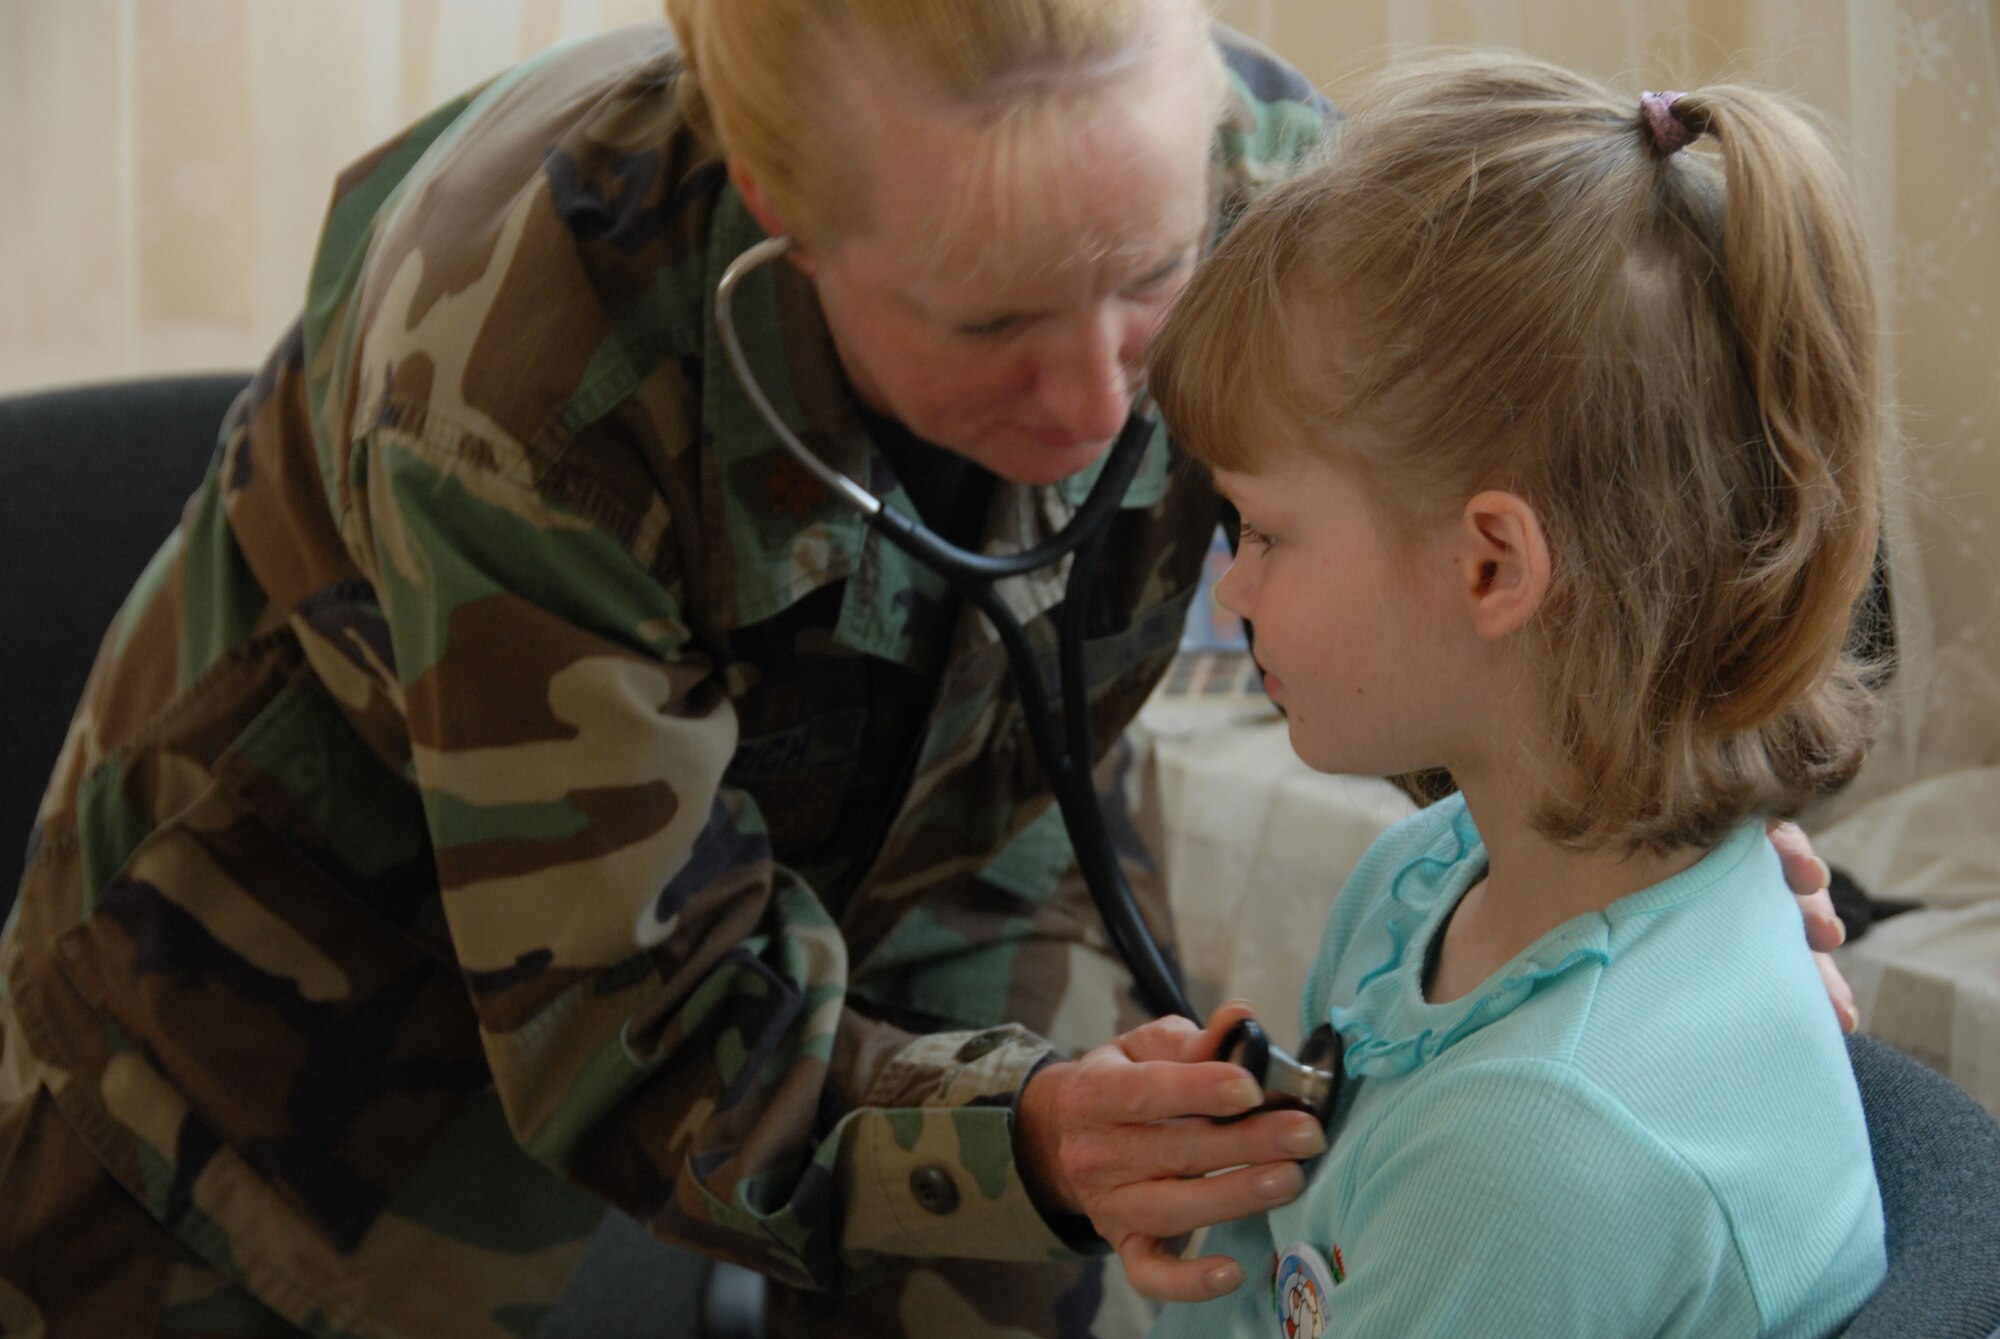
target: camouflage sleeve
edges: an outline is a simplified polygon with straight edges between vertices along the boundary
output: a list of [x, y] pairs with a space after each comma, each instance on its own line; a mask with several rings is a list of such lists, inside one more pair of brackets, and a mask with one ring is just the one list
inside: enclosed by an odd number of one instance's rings
[[429, 418], [370, 430], [347, 463], [343, 529], [382, 600], [441, 884], [443, 911], [515, 1138], [536, 1157], [597, 1189], [661, 1233], [809, 1287], [844, 1288], [868, 1282], [892, 1256], [961, 1256], [1035, 1261], [1067, 1253], [1030, 1201], [1011, 1159], [1014, 1102], [1049, 1045], [1016, 1027], [918, 1038], [863, 1018], [847, 1006], [847, 947], [815, 893], [775, 861], [755, 802], [721, 783], [738, 738], [735, 712], [712, 663], [692, 641], [672, 589], [624, 545], [540, 493], [524, 454]]

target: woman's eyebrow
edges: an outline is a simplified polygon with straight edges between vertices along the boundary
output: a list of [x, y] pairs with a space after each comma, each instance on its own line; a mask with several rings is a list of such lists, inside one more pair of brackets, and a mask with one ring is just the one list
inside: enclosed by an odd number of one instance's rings
[[[903, 288], [897, 288], [894, 295], [908, 307], [924, 316], [954, 324], [977, 324], [999, 319], [1031, 319], [1061, 308], [1038, 305], [1031, 301], [1014, 306], [989, 304], [963, 313], [949, 310], [950, 302], [940, 305], [929, 297]], [[1125, 291], [1159, 281], [1195, 259], [1196, 244], [1181, 244], [1149, 268], [1123, 281], [1117, 291]]]

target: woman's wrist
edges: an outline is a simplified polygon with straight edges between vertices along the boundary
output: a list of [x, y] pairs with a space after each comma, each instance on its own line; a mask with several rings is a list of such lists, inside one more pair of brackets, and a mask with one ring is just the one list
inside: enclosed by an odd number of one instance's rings
[[1014, 1137], [1015, 1154], [1018, 1172], [1030, 1196], [1046, 1217], [1081, 1216], [1081, 1208], [1074, 1199], [1061, 1166], [1061, 1123], [1057, 1116], [1061, 1088], [1075, 1064], [1049, 1056], [1031, 1072], [1023, 1086], [1017, 1104]]
[[1058, 1060], [1051, 1054], [1030, 1074], [1017, 1101], [1014, 1140], [1017, 1173], [1029, 1198], [1051, 1231], [1071, 1250], [1084, 1255], [1100, 1254], [1110, 1249], [1090, 1219], [1075, 1202], [1061, 1164], [1060, 1090], [1075, 1069], [1074, 1062]]

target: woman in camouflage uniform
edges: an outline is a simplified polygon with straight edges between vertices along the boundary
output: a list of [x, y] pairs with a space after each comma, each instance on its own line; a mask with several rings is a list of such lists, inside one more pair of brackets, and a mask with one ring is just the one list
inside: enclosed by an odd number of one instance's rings
[[[978, 615], [816, 485], [753, 414], [719, 352], [709, 304], [723, 265], [768, 233], [790, 232], [794, 251], [748, 279], [735, 302], [751, 362], [779, 409], [823, 458], [964, 542], [1013, 550], [1053, 533], [1074, 510], [1128, 413], [1144, 344], [1201, 250], [1247, 196], [1316, 139], [1325, 107], [1294, 72], [1206, 21], [1194, 0], [673, 0], [681, 56], [660, 31], [619, 33], [556, 50], [455, 101], [351, 168], [337, 186], [302, 318], [225, 421], [211, 472], [112, 627], [45, 800], [20, 901], [0, 951], [0, 1333], [56, 1334], [530, 1335], [610, 1200], [663, 1236], [765, 1271], [787, 1333], [1129, 1333], [1143, 1323], [1092, 1223], [1151, 1294], [1200, 1297], [1236, 1281], [1161, 1252], [1157, 1240], [1288, 1198], [1319, 1133], [1297, 1113], [1209, 1125], [1252, 1099], [1225, 1066], [1132, 1064], [1200, 1053], [1189, 1028], [1159, 1027], [1082, 1065], [1054, 1061], [1139, 1022], [1126, 974], [1106, 949], [1026, 737], [1002, 653]], [[1102, 757], [1171, 658], [1220, 505], [1162, 434], [1125, 499], [1093, 589], [1092, 689]], [[1046, 572], [1004, 587], [1045, 646], [1063, 587]]]

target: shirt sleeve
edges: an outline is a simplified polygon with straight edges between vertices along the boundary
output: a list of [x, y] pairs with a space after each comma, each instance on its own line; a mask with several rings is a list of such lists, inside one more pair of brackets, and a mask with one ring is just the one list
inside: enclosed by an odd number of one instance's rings
[[917, 1037], [864, 1018], [847, 1006], [847, 949], [824, 905], [774, 855], [754, 800], [722, 782], [737, 740], [737, 719], [717, 668], [691, 638], [669, 580], [620, 542], [547, 497], [528, 463], [430, 420], [416, 428], [380, 427], [361, 439], [349, 464], [345, 532], [381, 599], [441, 886], [442, 911], [514, 1136], [533, 1156], [600, 1191], [658, 1231], [810, 1288], [860, 1287], [899, 1255], [1045, 1260], [1067, 1252], [1029, 1199], [1011, 1156], [1017, 1091], [1051, 1047], [1019, 1028]]
[[1573, 1071], [1546, 1060], [1475, 1064], [1434, 1084], [1376, 1125], [1337, 1176], [1308, 1190], [1307, 1237], [1328, 1256], [1338, 1246], [1347, 1276], [1331, 1292], [1332, 1335], [1407, 1339], [1476, 1333], [1560, 1336], [1751, 1334], [1761, 1325], [1748, 1279], [1722, 1209], [1699, 1175], [1619, 1104]]

